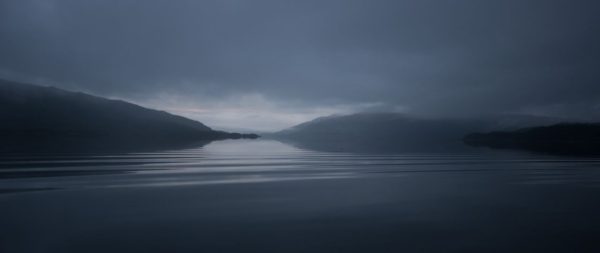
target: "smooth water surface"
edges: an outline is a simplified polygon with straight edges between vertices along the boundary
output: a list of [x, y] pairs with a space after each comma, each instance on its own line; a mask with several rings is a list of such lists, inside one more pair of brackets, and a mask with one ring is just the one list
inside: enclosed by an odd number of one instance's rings
[[275, 141], [261, 140], [216, 141], [206, 146], [193, 149], [145, 153], [111, 154], [4, 154], [0, 160], [0, 252], [352, 252], [600, 252], [600, 157], [559, 157], [521, 153], [484, 151], [463, 153], [371, 154], [329, 153], [298, 149]]

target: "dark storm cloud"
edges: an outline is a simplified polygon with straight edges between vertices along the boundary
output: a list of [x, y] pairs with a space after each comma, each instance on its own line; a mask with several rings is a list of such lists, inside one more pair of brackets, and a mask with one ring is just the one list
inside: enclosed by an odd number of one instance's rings
[[218, 98], [234, 94], [261, 94], [270, 99], [302, 101], [304, 105], [378, 103], [403, 106], [416, 113], [452, 115], [522, 111], [535, 112], [560, 109], [562, 115], [595, 112], [600, 101], [600, 36], [596, 28], [600, 23], [600, 5], [594, 1], [483, 1], [479, 0], [437, 1], [359, 1], [355, 0], [283, 1], [246, 1], [224, 0], [202, 1], [153, 1], [5, 0], [0, 3], [0, 69], [7, 76], [32, 77], [101, 94], [137, 98], [163, 92]]

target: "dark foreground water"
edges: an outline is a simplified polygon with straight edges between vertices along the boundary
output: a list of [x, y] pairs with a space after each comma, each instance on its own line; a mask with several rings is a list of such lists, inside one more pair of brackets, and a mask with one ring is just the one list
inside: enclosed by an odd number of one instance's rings
[[21, 252], [600, 252], [600, 159], [586, 157], [572, 158], [513, 153], [479, 152], [444, 154], [364, 155], [320, 152], [297, 149], [277, 141], [218, 141], [201, 148], [166, 152], [113, 155], [4, 155], [0, 160], [0, 253]]

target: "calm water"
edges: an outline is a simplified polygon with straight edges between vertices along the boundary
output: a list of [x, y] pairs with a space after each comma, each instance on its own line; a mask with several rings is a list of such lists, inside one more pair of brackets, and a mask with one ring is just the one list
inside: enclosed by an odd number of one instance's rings
[[298, 149], [275, 141], [224, 141], [193, 149], [147, 153], [78, 155], [34, 155], [4, 154], [0, 160], [0, 252], [401, 252], [600, 252], [600, 158], [588, 157], [569, 158], [521, 153], [484, 151], [463, 153], [411, 154], [363, 154], [329, 153]]

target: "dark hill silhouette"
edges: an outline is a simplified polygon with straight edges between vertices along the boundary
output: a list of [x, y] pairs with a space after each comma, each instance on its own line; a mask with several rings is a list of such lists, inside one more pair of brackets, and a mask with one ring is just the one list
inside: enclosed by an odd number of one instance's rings
[[502, 149], [518, 149], [549, 153], [576, 154], [600, 154], [600, 123], [562, 123], [553, 125], [525, 128], [514, 131], [499, 131], [484, 133], [475, 133], [469, 134], [464, 137], [464, 142], [473, 146], [481, 146]]
[[213, 130], [202, 123], [162, 111], [149, 109], [124, 101], [107, 99], [78, 92], [72, 92], [50, 87], [45, 87], [0, 80], [0, 150], [9, 150], [21, 148], [72, 148], [76, 149], [95, 148], [117, 149], [122, 148], [138, 148], [186, 146], [195, 143], [204, 143], [208, 141], [231, 138], [258, 137], [254, 135], [246, 135]]

